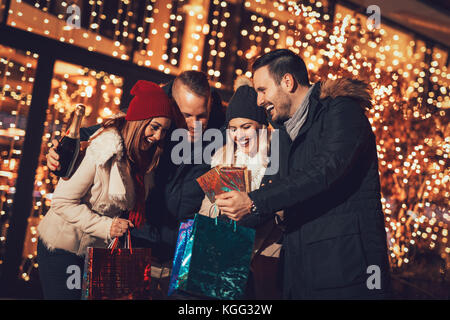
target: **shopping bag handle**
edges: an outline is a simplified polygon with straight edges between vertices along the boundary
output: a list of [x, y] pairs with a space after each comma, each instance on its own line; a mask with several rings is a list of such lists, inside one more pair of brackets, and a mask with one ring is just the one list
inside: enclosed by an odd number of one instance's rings
[[217, 220], [218, 216], [220, 211], [219, 210], [216, 203], [213, 203], [209, 210], [208, 215], [209, 218], [211, 218], [211, 209], [214, 209], [214, 215], [217, 211], [217, 213], [214, 218], [215, 219], [215, 223], [216, 227], [218, 223]]
[[[211, 209], [215, 208], [214, 209], [214, 213], [215, 213], [219, 210], [216, 203], [212, 203], [214, 204], [210, 207], [208, 214], [208, 217], [212, 218], [211, 217]], [[233, 231], [236, 232], [236, 221], [229, 219], [231, 224], [232, 222], [233, 224]], [[217, 227], [218, 223], [218, 218], [219, 214], [217, 214], [214, 219], [215, 219], [215, 224]]]
[[[125, 241], [124, 247], [125, 249], [129, 249], [131, 254], [133, 253], [131, 241], [131, 234], [129, 228], [127, 231], [127, 235]], [[112, 255], [117, 246], [119, 241], [119, 237], [115, 237], [110, 243], [107, 248], [112, 250], [110, 252]]]

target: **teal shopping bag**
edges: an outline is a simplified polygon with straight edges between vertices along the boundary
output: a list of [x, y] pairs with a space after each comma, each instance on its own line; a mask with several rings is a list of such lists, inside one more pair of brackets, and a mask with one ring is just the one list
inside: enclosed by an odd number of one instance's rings
[[178, 276], [177, 290], [197, 295], [230, 300], [243, 298], [248, 277], [252, 252], [255, 236], [255, 230], [247, 227], [237, 226], [234, 221], [207, 217], [196, 213], [191, 233], [187, 241]]

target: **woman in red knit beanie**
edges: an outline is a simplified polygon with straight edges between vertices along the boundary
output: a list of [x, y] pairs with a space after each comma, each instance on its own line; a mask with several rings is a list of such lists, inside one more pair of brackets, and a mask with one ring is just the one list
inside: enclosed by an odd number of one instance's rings
[[[40, 276], [45, 299], [80, 299], [82, 290], [70, 289], [66, 286], [67, 276], [66, 271], [68, 266], [77, 265], [83, 270], [83, 257], [87, 251], [87, 247], [107, 247], [112, 240], [126, 234], [128, 228], [143, 225], [145, 215], [145, 199], [153, 183], [153, 174], [163, 150], [163, 144], [166, 133], [175, 117], [175, 110], [168, 96], [157, 84], [147, 81], [139, 80], [131, 90], [133, 98], [126, 113], [105, 121], [104, 125], [91, 138], [84, 157], [78, 168], [68, 180], [60, 179], [53, 194], [51, 207], [39, 225], [38, 259]], [[118, 218], [123, 212], [129, 212], [128, 219]]]

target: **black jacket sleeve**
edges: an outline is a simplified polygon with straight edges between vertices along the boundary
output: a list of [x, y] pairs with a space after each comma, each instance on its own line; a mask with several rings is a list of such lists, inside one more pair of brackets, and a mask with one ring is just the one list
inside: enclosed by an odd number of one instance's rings
[[319, 143], [320, 149], [302, 168], [295, 170], [289, 170], [289, 175], [278, 180], [249, 194], [259, 211], [263, 213], [275, 212], [298, 204], [326, 190], [336, 182], [347, 174], [355, 160], [361, 152], [369, 138], [371, 128], [362, 108], [355, 100], [348, 98], [337, 98], [326, 107], [324, 118], [324, 131]]
[[166, 198], [167, 206], [172, 215], [176, 217], [177, 221], [182, 221], [193, 218], [194, 216], [199, 210], [204, 197], [204, 193], [197, 182], [196, 179], [209, 170], [209, 166], [205, 164], [191, 165], [187, 168], [186, 173], [182, 175], [176, 184], [174, 184], [170, 190], [166, 190]]

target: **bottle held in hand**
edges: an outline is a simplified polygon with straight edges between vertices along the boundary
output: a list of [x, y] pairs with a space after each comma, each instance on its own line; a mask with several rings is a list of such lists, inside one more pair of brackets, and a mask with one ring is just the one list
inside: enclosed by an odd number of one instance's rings
[[80, 147], [80, 129], [82, 120], [85, 113], [86, 106], [79, 104], [75, 108], [74, 115], [73, 119], [66, 134], [59, 142], [56, 152], [58, 153], [60, 166], [54, 173], [56, 175], [60, 177], [67, 178], [71, 176], [76, 161], [79, 153]]

